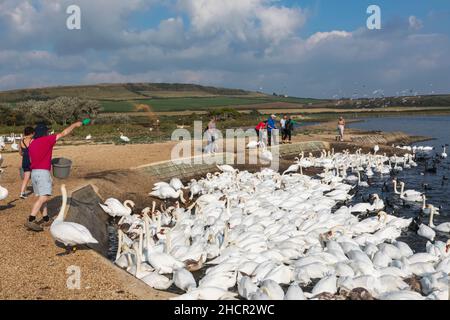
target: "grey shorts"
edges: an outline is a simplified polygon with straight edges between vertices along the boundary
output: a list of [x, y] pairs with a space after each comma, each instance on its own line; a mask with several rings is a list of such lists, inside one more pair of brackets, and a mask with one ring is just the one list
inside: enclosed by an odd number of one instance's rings
[[34, 194], [38, 196], [51, 196], [52, 194], [52, 177], [50, 171], [46, 170], [42, 170], [38, 169], [39, 170], [32, 170], [31, 174], [31, 178]]

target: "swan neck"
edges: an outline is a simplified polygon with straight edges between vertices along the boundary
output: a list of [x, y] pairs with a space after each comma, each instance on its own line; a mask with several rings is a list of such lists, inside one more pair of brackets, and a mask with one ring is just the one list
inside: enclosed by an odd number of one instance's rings
[[166, 243], [165, 250], [167, 251], [165, 252], [169, 254], [171, 250], [172, 243], [171, 242], [171, 235], [169, 231], [166, 236]]
[[431, 206], [430, 211], [429, 225], [432, 229], [434, 226], [434, 220], [433, 222], [434, 218], [435, 210], [433, 206], [432, 208]]
[[64, 184], [61, 186], [62, 200], [62, 204], [59, 212], [55, 220], [56, 221], [60, 221], [60, 222], [64, 221], [64, 216], [67, 204], [67, 193], [65, 185]]

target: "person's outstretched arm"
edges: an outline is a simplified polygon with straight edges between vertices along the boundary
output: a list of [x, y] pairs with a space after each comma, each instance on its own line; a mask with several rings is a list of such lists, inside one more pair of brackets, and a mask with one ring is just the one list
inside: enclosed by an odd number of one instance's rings
[[74, 129], [82, 126], [84, 124], [80, 121], [73, 123], [72, 125], [68, 127], [56, 136], [56, 140], [58, 140], [70, 134], [71, 134]]

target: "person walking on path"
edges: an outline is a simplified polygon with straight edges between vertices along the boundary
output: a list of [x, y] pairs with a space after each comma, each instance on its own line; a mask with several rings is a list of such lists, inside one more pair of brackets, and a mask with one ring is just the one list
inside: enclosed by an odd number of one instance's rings
[[[47, 202], [49, 201], [52, 194], [52, 176], [51, 178], [52, 155], [53, 149], [57, 141], [69, 135], [77, 128], [89, 124], [90, 119], [86, 119], [81, 122], [76, 122], [58, 134], [48, 135], [48, 127], [44, 124], [40, 124], [36, 126], [34, 136], [28, 148], [31, 162], [31, 177], [34, 193], [38, 198], [34, 204], [31, 212], [25, 225], [28, 229], [36, 232], [43, 231], [42, 225], [48, 224], [49, 220], [47, 208]], [[36, 223], [36, 217], [40, 211], [43, 219]]]
[[208, 141], [207, 145], [205, 149], [205, 153], [216, 153], [217, 151], [217, 146], [215, 142], [217, 138], [216, 133], [216, 119], [217, 118], [213, 117], [208, 124], [206, 131], [207, 131], [207, 141]]
[[272, 131], [277, 129], [276, 124], [276, 117], [273, 113], [269, 118], [267, 122], [268, 141], [268, 146], [271, 146], [272, 138]]
[[344, 118], [341, 116], [338, 121], [338, 131], [339, 139], [342, 143], [344, 140], [345, 122]]
[[29, 156], [29, 146], [32, 140], [34, 133], [34, 128], [30, 127], [26, 127], [24, 130], [24, 137], [20, 143], [20, 147], [19, 152], [22, 157], [22, 166], [21, 168], [23, 172], [23, 179], [20, 194], [20, 199], [26, 199], [27, 197], [25, 192], [31, 177], [31, 164]]
[[292, 134], [294, 127], [295, 121], [289, 116], [288, 115], [285, 125], [285, 143], [287, 143], [291, 144]]

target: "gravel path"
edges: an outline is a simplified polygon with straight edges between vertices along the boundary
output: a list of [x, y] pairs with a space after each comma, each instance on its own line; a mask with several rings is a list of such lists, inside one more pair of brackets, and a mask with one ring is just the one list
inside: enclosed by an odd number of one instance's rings
[[[19, 200], [20, 183], [19, 179], [20, 156], [16, 153], [3, 153], [5, 172], [0, 179], [0, 184], [8, 189], [10, 194], [7, 200], [0, 203], [0, 231], [2, 242], [0, 246], [0, 299], [167, 299], [171, 294], [154, 290], [140, 283], [126, 273], [117, 268], [93, 251], [81, 250], [69, 255], [61, 255], [66, 250], [56, 246], [47, 229], [39, 234], [27, 231], [23, 225], [29, 213], [34, 199], [33, 195], [26, 200]], [[86, 176], [105, 171], [119, 170], [169, 158], [170, 150], [167, 144], [115, 146], [114, 145], [63, 147], [58, 147], [53, 156], [64, 156], [74, 160], [74, 170], [70, 179], [64, 181], [70, 191], [87, 182]], [[67, 290], [66, 282], [69, 276], [66, 272], [69, 266], [79, 266], [81, 273], [81, 285], [79, 290]], [[54, 179], [54, 195], [59, 196], [60, 181]]]

